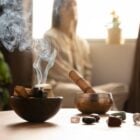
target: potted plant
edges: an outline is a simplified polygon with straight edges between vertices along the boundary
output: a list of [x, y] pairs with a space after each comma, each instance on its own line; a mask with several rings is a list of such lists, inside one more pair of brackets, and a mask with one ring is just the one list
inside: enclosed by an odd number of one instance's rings
[[107, 39], [108, 44], [121, 44], [121, 37], [122, 39], [121, 34], [120, 22], [119, 17], [116, 13], [117, 12], [113, 11], [111, 13], [112, 19], [111, 23], [108, 25], [111, 25], [111, 27], [109, 27], [107, 31], [108, 31], [108, 39], [107, 37], [108, 41]]
[[111, 12], [112, 18], [112, 23], [111, 23], [113, 28], [119, 28], [120, 24], [119, 16], [117, 15], [115, 11], [113, 11]]
[[8, 66], [4, 59], [2, 52], [0, 50], [0, 110], [4, 110], [8, 105], [9, 95], [9, 86], [12, 81], [10, 71]]

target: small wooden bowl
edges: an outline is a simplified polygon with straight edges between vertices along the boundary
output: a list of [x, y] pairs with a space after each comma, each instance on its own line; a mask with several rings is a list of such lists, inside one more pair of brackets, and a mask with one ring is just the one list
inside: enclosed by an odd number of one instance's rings
[[10, 99], [10, 103], [12, 108], [16, 113], [19, 116], [25, 120], [31, 122], [43, 122], [54, 116], [58, 111], [60, 109], [63, 98], [61, 97], [42, 98], [38, 98], [34, 97], [25, 98], [13, 96], [11, 96]]
[[113, 104], [113, 98], [111, 93], [79, 93], [78, 95], [77, 93], [75, 100], [75, 104], [78, 110], [82, 112], [84, 114], [91, 114], [93, 113], [104, 114], [110, 109]]

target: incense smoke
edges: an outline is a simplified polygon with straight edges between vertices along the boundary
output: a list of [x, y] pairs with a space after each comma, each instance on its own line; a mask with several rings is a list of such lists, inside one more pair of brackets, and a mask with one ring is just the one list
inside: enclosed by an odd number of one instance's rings
[[32, 40], [31, 39], [31, 32], [28, 31], [28, 26], [25, 26], [31, 24], [31, 22], [26, 22], [30, 20], [27, 19], [30, 18], [32, 11], [28, 12], [28, 15], [25, 16], [24, 14], [23, 5], [23, 1], [21, 0], [0, 0], [0, 40], [3, 45], [6, 49], [10, 51], [14, 51], [17, 48], [21, 51], [26, 49], [30, 47], [31, 45]]
[[56, 49], [51, 46], [51, 43], [48, 42], [50, 41], [46, 39], [44, 40], [45, 39], [41, 39], [39, 40], [35, 40], [33, 47], [37, 54], [36, 58], [34, 62], [33, 67], [34, 68], [37, 75], [37, 84], [41, 84], [46, 83], [49, 69], [53, 66], [55, 61], [56, 55]]
[[[35, 60], [33, 64], [33, 68], [35, 69], [36, 75], [37, 84], [39, 84], [46, 83], [49, 69], [53, 66], [55, 60], [56, 54], [56, 50], [53, 48], [52, 47], [48, 40], [42, 39], [34, 41], [32, 39], [32, 29], [30, 28], [31, 26], [32, 21], [30, 20], [32, 15], [32, 8], [27, 12], [29, 13], [25, 15], [23, 5], [23, 1], [21, 0], [0, 0], [0, 41], [2, 45], [3, 46], [8, 50], [11, 52], [12, 52], [16, 49], [23, 51], [27, 50], [28, 48], [31, 49], [35, 50], [36, 56]], [[42, 63], [45, 63], [45, 66], [42, 67]]]

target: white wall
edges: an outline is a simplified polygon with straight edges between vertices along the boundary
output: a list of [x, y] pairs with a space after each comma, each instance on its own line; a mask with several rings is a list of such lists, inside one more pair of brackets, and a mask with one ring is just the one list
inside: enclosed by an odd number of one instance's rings
[[107, 45], [104, 43], [90, 42], [91, 44], [91, 58], [93, 66], [92, 73], [92, 84], [94, 85], [98, 85], [107, 83], [112, 82], [122, 82], [128, 84], [130, 84], [130, 81], [132, 72], [133, 64], [135, 49], [135, 41], [132, 43], [130, 43], [130, 42], [123, 45]]

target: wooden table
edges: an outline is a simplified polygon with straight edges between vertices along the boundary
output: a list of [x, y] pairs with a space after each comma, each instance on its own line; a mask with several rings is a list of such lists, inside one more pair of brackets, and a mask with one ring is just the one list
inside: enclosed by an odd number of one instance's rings
[[89, 140], [94, 140], [94, 139], [98, 140], [102, 139], [103, 140], [114, 140], [112, 139], [119, 140], [125, 139], [130, 140], [139, 140], [140, 138], [140, 126], [135, 126], [133, 122], [132, 115], [127, 113], [127, 118], [124, 123], [122, 123], [121, 127], [117, 127], [113, 128], [108, 126], [106, 122], [106, 121], [108, 117], [106, 116], [102, 116], [99, 122], [95, 124], [90, 125], [86, 125], [81, 122], [77, 124], [75, 123], [71, 123], [70, 118], [75, 115], [79, 113], [78, 110], [74, 109], [60, 109], [60, 110], [54, 117], [50, 119], [46, 122], [37, 124], [27, 122], [22, 119], [16, 115], [14, 111], [6, 111], [0, 112], [0, 140]]

